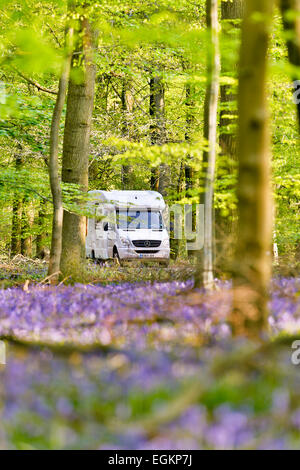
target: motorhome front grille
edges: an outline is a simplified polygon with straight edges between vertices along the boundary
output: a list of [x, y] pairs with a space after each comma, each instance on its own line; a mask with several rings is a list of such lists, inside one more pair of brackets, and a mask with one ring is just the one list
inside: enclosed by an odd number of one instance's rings
[[141, 254], [155, 254], [159, 252], [159, 250], [136, 250], [135, 249], [136, 253]]
[[161, 245], [161, 241], [159, 240], [133, 240], [133, 245], [137, 247], [141, 247], [150, 248], [158, 247]]

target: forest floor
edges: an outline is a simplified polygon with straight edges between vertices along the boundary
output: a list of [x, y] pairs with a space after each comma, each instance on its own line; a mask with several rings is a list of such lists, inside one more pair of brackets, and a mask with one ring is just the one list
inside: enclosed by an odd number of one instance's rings
[[245, 340], [233, 340], [227, 322], [232, 300], [232, 290], [230, 281], [218, 281], [216, 290], [210, 294], [193, 290], [192, 267], [184, 266], [155, 270], [148, 267], [111, 269], [91, 266], [89, 284], [62, 285], [55, 287], [46, 284], [46, 263], [28, 261], [20, 258], [9, 265], [4, 262], [0, 267], [0, 338], [7, 340], [7, 364], [0, 366], [0, 448], [39, 449], [75, 448], [80, 449], [165, 449], [300, 448], [300, 367], [292, 364], [292, 343], [300, 329], [300, 278], [277, 278], [272, 281], [270, 305], [269, 332], [264, 344], [257, 346]]

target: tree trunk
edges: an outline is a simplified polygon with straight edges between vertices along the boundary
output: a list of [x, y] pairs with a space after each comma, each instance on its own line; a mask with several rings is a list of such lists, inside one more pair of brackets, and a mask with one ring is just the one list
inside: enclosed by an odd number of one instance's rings
[[[72, 73], [69, 84], [63, 148], [62, 177], [62, 182], [77, 184], [82, 192], [86, 192], [88, 188], [88, 167], [90, 136], [93, 106], [95, 81], [95, 69], [93, 61], [93, 36], [89, 22], [86, 18], [80, 19], [80, 30], [78, 36], [78, 46], [73, 56], [72, 67], [73, 71], [78, 70], [82, 73], [82, 79], [80, 83], [72, 79]], [[63, 275], [75, 275], [81, 271], [85, 258], [86, 216], [68, 212], [64, 210], [63, 220], [62, 243], [62, 249], [60, 269]], [[83, 48], [83, 65], [78, 64], [78, 54]]]
[[[21, 254], [21, 243], [22, 221], [22, 197], [20, 194], [16, 193], [14, 197], [12, 211], [12, 218], [11, 241], [11, 257]], [[21, 154], [22, 148], [19, 144], [19, 152], [16, 156], [15, 167], [18, 172], [21, 168], [23, 163], [23, 159]]]
[[[163, 145], [166, 141], [165, 116], [165, 91], [163, 79], [161, 76], [155, 75], [150, 78], [150, 110], [151, 123], [150, 127], [151, 145]], [[162, 164], [157, 168], [153, 168], [151, 176], [151, 189], [158, 191], [165, 196], [169, 181], [169, 169], [166, 164]]]
[[59, 163], [58, 159], [59, 147], [59, 131], [62, 112], [65, 102], [70, 71], [72, 55], [72, 43], [73, 31], [71, 28], [67, 34], [66, 43], [67, 49], [67, 55], [64, 62], [59, 84], [58, 92], [52, 118], [50, 134], [50, 147], [49, 170], [50, 185], [52, 194], [53, 204], [52, 233], [50, 255], [48, 273], [53, 283], [58, 280], [60, 269], [60, 265], [62, 246], [63, 209], [62, 196], [62, 192], [59, 174]]
[[[186, 119], [185, 142], [191, 142], [191, 133], [195, 118], [194, 113], [194, 88], [189, 81], [187, 81], [185, 87], [186, 98], [185, 102], [186, 108]], [[187, 193], [188, 190], [193, 188], [193, 169], [189, 161], [189, 156], [185, 165], [185, 187]]]
[[12, 212], [12, 220], [11, 243], [11, 255], [12, 257], [17, 255], [21, 253], [21, 241], [22, 207], [22, 200], [19, 196], [15, 196], [13, 203]]
[[[280, 0], [280, 5], [283, 18], [283, 22], [284, 30], [289, 34], [289, 38], [287, 41], [288, 56], [291, 64], [296, 67], [300, 67], [300, 0]], [[297, 109], [299, 125], [299, 131], [300, 129], [300, 99], [297, 99], [296, 106], [297, 104]], [[293, 80], [300, 80], [300, 75], [298, 71], [293, 78]], [[294, 12], [292, 16], [288, 17], [288, 11]], [[296, 87], [299, 88], [300, 83], [296, 83]]]
[[267, 53], [273, 2], [269, 0], [249, 0], [246, 4], [246, 9], [242, 29], [242, 41], [240, 53], [239, 92], [239, 146], [238, 211], [239, 215], [238, 234], [234, 265], [234, 304], [231, 321], [234, 334], [245, 334], [253, 338], [258, 338], [267, 324], [268, 311], [267, 307], [271, 262], [270, 253], [271, 249], [272, 217], [269, 170], [270, 156], [270, 141], [266, 92], [267, 78]]
[[28, 258], [32, 258], [32, 235], [31, 231], [33, 219], [30, 204], [25, 197], [22, 204], [22, 215], [21, 246], [21, 254]]
[[[32, 237], [33, 236], [29, 235], [28, 236], [22, 239], [21, 242], [21, 252], [24, 257], [31, 258], [32, 256]], [[28, 228], [27, 226], [26, 229]]]
[[214, 255], [214, 187], [216, 156], [217, 130], [217, 118], [219, 87], [220, 62], [219, 43], [219, 37], [218, 4], [218, 0], [207, 0], [207, 25], [210, 35], [210, 49], [208, 57], [208, 69], [204, 119], [204, 136], [209, 144], [209, 150], [203, 154], [203, 171], [204, 175], [203, 182], [204, 191], [202, 200], [204, 204], [204, 239], [203, 262], [203, 268], [198, 266], [198, 276], [196, 276], [196, 285], [202, 285], [208, 289], [212, 288], [214, 284], [214, 275], [213, 271]]
[[[237, 144], [237, 139], [236, 132], [232, 129], [236, 122], [234, 118], [236, 114], [236, 111], [232, 109], [237, 97], [231, 85], [222, 85], [220, 88], [220, 136], [219, 141], [221, 149], [223, 155], [227, 155], [236, 158]], [[237, 25], [234, 21], [242, 19], [244, 8], [244, 0], [223, 1], [221, 3], [221, 11], [223, 23], [225, 27], [224, 33], [229, 40], [230, 36], [230, 32], [226, 32], [226, 26], [236, 27]], [[222, 61], [222, 73], [224, 76], [228, 72], [232, 72], [232, 70], [228, 70], [226, 66], [226, 61]]]
[[38, 224], [38, 233], [36, 237], [36, 254], [37, 258], [41, 259], [45, 259], [47, 250], [48, 250], [46, 246], [46, 237], [47, 235], [45, 231], [45, 222], [47, 214], [47, 204], [45, 200], [40, 201], [40, 206], [39, 208], [37, 224]]
[[[226, 156], [226, 166], [224, 169], [229, 176], [235, 170], [233, 160], [237, 161], [237, 93], [234, 85], [220, 85], [220, 127], [219, 142], [221, 155]], [[235, 240], [233, 235], [236, 231], [235, 215], [235, 211], [231, 209], [230, 214], [224, 217], [219, 209], [215, 211], [215, 230], [216, 234], [215, 239], [215, 270], [222, 271], [230, 269], [228, 261], [229, 254], [233, 252]], [[224, 1], [221, 2], [221, 13], [223, 36], [224, 40], [228, 41], [227, 48], [231, 47], [230, 41], [233, 41], [236, 34], [236, 30], [240, 27], [240, 21], [243, 16], [245, 0], [238, 0]], [[231, 62], [229, 66], [225, 56], [221, 63], [222, 76], [232, 76], [236, 77], [238, 72], [237, 67], [232, 67]], [[232, 186], [227, 188], [229, 191], [236, 188]]]
[[[185, 85], [185, 90], [186, 98], [185, 102], [186, 112], [186, 117], [185, 142], [191, 142], [191, 134], [195, 119], [195, 102], [194, 98], [195, 90], [193, 86], [188, 80]], [[191, 164], [190, 158], [188, 155], [184, 169], [185, 173], [185, 192], [187, 197], [190, 195], [189, 192], [194, 189], [195, 182], [193, 166]], [[192, 231], [194, 231], [196, 227], [196, 212], [195, 207], [193, 207], [192, 214]], [[187, 254], [189, 259], [194, 258], [195, 251], [191, 250], [187, 250]], [[195, 204], [192, 205], [195, 206]]]
[[[132, 89], [127, 79], [125, 77], [122, 84], [122, 104], [123, 126], [123, 136], [130, 141], [133, 140], [134, 131], [133, 126], [134, 126], [133, 119], [133, 107], [134, 103], [133, 98]], [[132, 166], [127, 164], [122, 164], [122, 189], [126, 190], [130, 189], [131, 184]]]

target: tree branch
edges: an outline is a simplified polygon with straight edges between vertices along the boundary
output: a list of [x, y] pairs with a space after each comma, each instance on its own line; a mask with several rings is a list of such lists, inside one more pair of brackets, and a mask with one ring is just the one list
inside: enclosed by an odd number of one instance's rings
[[57, 95], [57, 91], [49, 89], [39, 84], [39, 83], [32, 79], [26, 76], [14, 67], [12, 67], [16, 72], [19, 76], [29, 83], [35, 87], [40, 91], [55, 95]]

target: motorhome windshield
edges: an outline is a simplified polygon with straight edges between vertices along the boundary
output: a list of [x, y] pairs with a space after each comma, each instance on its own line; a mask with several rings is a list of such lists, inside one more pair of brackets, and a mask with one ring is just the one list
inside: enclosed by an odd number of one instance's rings
[[124, 230], [149, 229], [156, 230], [163, 230], [163, 222], [161, 213], [159, 211], [147, 210], [135, 210], [131, 209], [123, 210], [117, 210], [117, 228]]

